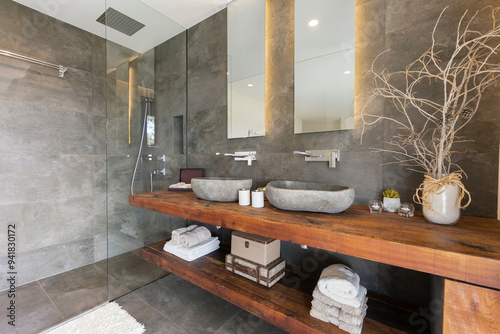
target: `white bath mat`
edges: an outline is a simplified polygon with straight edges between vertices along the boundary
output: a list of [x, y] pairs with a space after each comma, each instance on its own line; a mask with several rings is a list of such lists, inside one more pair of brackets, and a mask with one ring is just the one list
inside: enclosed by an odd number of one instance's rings
[[112, 302], [96, 309], [80, 317], [70, 321], [53, 330], [47, 332], [44, 334], [141, 334], [145, 332], [144, 326], [131, 316], [116, 303]]

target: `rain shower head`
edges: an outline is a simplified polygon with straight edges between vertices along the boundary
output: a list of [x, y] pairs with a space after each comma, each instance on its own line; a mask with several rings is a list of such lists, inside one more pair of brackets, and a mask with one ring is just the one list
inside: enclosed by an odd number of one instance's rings
[[122, 13], [110, 7], [96, 20], [96, 21], [127, 35], [131, 36], [144, 27], [145, 25]]

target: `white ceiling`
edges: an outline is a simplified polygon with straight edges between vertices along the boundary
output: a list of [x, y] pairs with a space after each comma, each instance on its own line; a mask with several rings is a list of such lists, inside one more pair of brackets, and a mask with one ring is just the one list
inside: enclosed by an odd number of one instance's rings
[[[83, 0], [74, 1], [64, 0], [43, 1], [37, 0], [13, 0], [19, 3], [92, 33], [141, 53], [149, 50], [226, 7], [231, 0]], [[101, 24], [95, 21], [109, 6], [144, 24], [146, 26], [131, 37], [112, 29], [107, 29]]]

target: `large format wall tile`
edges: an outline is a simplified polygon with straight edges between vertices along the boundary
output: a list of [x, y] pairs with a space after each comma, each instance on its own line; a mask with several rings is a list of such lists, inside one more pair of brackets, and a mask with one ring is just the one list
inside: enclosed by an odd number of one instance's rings
[[[104, 39], [8, 0], [0, 0], [0, 44], [3, 48], [31, 57], [69, 67], [64, 77], [59, 77], [57, 70], [6, 57], [0, 58], [0, 169], [0, 182], [2, 189], [0, 196], [0, 215], [9, 219], [5, 222], [16, 223], [16, 240], [18, 285], [92, 263], [96, 258], [101, 259], [106, 253], [102, 246], [102, 236], [106, 234], [105, 204], [106, 180], [105, 167], [106, 141], [105, 68]], [[0, 290], [5, 289], [5, 280], [1, 279]], [[1, 249], [0, 258], [5, 259], [6, 253]], [[99, 254], [94, 253], [97, 245]]]
[[[187, 38], [188, 56], [187, 64], [188, 82], [188, 115], [196, 113], [201, 110], [222, 106], [226, 106], [227, 83], [227, 68], [226, 55], [227, 51], [226, 32], [226, 10], [223, 10], [216, 14], [196, 25], [188, 30]], [[221, 78], [224, 78], [222, 85]], [[225, 124], [220, 125], [225, 128]]]
[[19, 154], [56, 154], [60, 153], [71, 154], [93, 154], [93, 134], [92, 129], [93, 121], [90, 115], [80, 112], [75, 112], [59, 108], [63, 101], [58, 101], [58, 106], [50, 107], [35, 106], [25, 103], [11, 102], [10, 98], [5, 100], [0, 108], [1, 119], [0, 124], [0, 130], [4, 139], [0, 147], [0, 152], [7, 152]]
[[93, 192], [93, 168], [94, 157], [86, 155], [26, 155], [4, 154], [5, 161], [3, 159], [0, 168], [1, 172], [0, 179], [4, 186], [4, 190], [0, 196], [0, 204], [17, 203], [23, 203], [37, 201], [56, 201], [74, 197], [91, 196]]

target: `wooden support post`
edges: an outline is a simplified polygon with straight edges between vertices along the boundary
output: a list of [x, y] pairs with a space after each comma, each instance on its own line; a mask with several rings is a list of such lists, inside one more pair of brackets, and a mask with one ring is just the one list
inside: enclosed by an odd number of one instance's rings
[[444, 294], [443, 329], [443, 334], [470, 333], [479, 333], [483, 334], [494, 333], [499, 333], [500, 323], [500, 291], [446, 279], [445, 281]]

